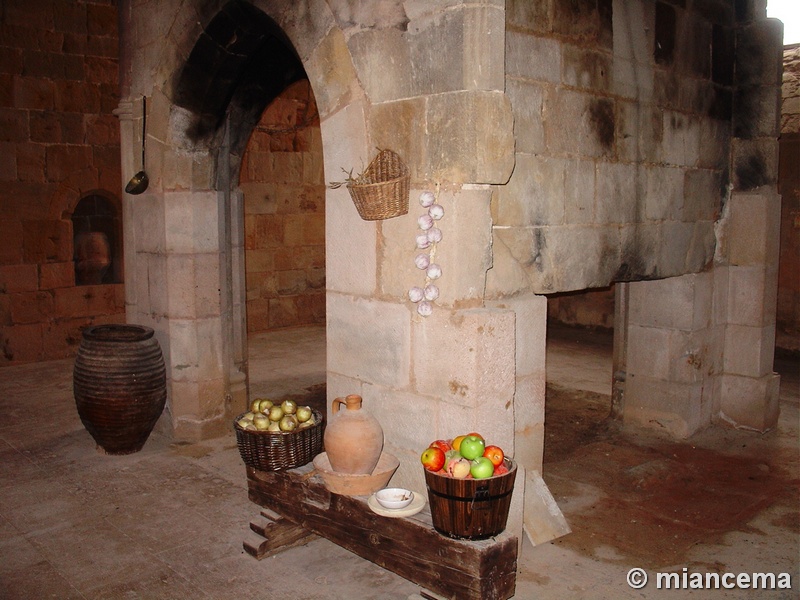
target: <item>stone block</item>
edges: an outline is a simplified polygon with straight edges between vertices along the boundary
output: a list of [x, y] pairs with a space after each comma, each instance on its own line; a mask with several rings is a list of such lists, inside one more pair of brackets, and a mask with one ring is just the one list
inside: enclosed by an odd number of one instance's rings
[[72, 222], [67, 220], [54, 220], [37, 219], [22, 221], [22, 239], [23, 261], [27, 263], [62, 262], [72, 261]]
[[[408, 97], [417, 94], [411, 93], [414, 82], [411, 55], [415, 41], [419, 36], [418, 32], [408, 41], [400, 29], [364, 29], [351, 36], [347, 42], [355, 69], [367, 95], [374, 104]], [[426, 66], [434, 66], [429, 62], [425, 61]], [[452, 62], [446, 63], [452, 66]]]
[[670, 111], [664, 111], [662, 125], [662, 161], [669, 165], [688, 167], [695, 167], [699, 161], [701, 127], [700, 120], [696, 117], [682, 113]]
[[645, 215], [647, 219], [656, 220], [679, 220], [682, 216], [682, 209], [684, 205], [684, 171], [678, 168], [662, 166], [645, 166], [646, 182]]
[[[42, 334], [43, 358], [50, 360], [67, 358], [75, 356], [82, 339], [82, 330], [89, 325], [100, 323], [89, 318], [79, 318], [77, 319], [61, 319], [44, 324]], [[116, 323], [124, 323], [124, 315], [111, 320]]]
[[738, 429], [748, 429], [763, 433], [777, 426], [780, 409], [779, 397], [780, 377], [777, 373], [770, 373], [757, 378], [731, 374], [725, 374], [721, 376], [719, 412], [716, 418], [721, 421]]
[[665, 221], [661, 226], [661, 237], [658, 250], [658, 270], [660, 275], [667, 277], [675, 277], [686, 273], [687, 255], [693, 244], [695, 231], [695, 224], [691, 222], [675, 221]]
[[[507, 77], [546, 82], [557, 84], [561, 83], [561, 45], [556, 39], [539, 37], [510, 29], [506, 34], [506, 58], [505, 71]], [[536, 57], [535, 61], [530, 59]]]
[[616, 150], [619, 160], [630, 162], [641, 162], [660, 163], [660, 149], [662, 138], [662, 112], [660, 108], [648, 103], [619, 100], [616, 105]]
[[358, 74], [354, 67], [349, 49], [342, 30], [337, 27], [331, 27], [327, 34], [311, 52], [303, 63], [310, 80], [318, 83], [314, 87], [315, 99], [322, 119], [350, 103], [356, 93], [353, 82], [358, 81]]
[[425, 157], [425, 168], [417, 175], [429, 180], [465, 182], [470, 183], [503, 184], [507, 182], [514, 167], [513, 115], [508, 97], [501, 91], [470, 91], [440, 94], [427, 98], [426, 131], [436, 131], [437, 135], [424, 137]]
[[172, 253], [192, 253], [213, 252], [219, 249], [218, 196], [216, 191], [208, 192], [173, 192], [164, 194], [164, 220], [166, 251]]
[[377, 385], [366, 384], [363, 389], [364, 401], [363, 408], [368, 411], [377, 419], [384, 431], [385, 442], [396, 448], [402, 448], [417, 455], [415, 465], [419, 464], [419, 455], [433, 440], [451, 438], [458, 434], [451, 430], [451, 424], [441, 422], [439, 415], [439, 400], [435, 398], [392, 389]]
[[775, 326], [752, 326], [729, 324], [725, 327], [724, 359], [723, 364], [724, 373], [754, 378], [759, 378], [772, 372], [775, 349]]
[[535, 469], [526, 469], [525, 476], [525, 487], [523, 517], [525, 533], [534, 547], [569, 534], [571, 530], [555, 499], [541, 476], [540, 471]]
[[734, 193], [728, 201], [724, 240], [729, 264], [733, 266], [764, 265], [772, 265], [777, 259], [777, 249], [775, 245], [780, 238], [780, 208], [775, 195]]
[[220, 294], [220, 263], [219, 255], [215, 253], [193, 255], [189, 254], [171, 254], [166, 257], [166, 287], [162, 292], [167, 296], [168, 314], [173, 318], [182, 318], [186, 319], [212, 317], [221, 313]]
[[377, 288], [377, 232], [375, 223], [361, 220], [345, 188], [329, 191], [326, 203], [326, 238], [327, 286], [330, 291], [367, 296], [371, 296]]
[[643, 169], [640, 165], [611, 162], [599, 162], [596, 169], [596, 211], [595, 222], [605, 224], [616, 224], [636, 222], [641, 221], [641, 194], [645, 189], [643, 183], [645, 178]]
[[168, 269], [166, 257], [162, 255], [142, 254], [138, 257], [143, 267], [144, 278], [136, 282], [140, 287], [137, 291], [137, 303], [141, 309], [149, 305], [149, 313], [157, 318], [170, 315], [169, 309], [173, 301], [169, 296], [170, 282], [169, 277], [177, 263], [173, 263], [173, 269]]
[[777, 183], [778, 167], [778, 145], [775, 139], [765, 139], [747, 140], [732, 138], [731, 143], [733, 162], [733, 186], [735, 190], [745, 192], [754, 191], [763, 186], [772, 186]]
[[509, 79], [506, 85], [506, 93], [510, 100], [514, 117], [514, 135], [516, 142], [516, 153], [541, 154], [546, 150], [542, 113], [544, 90], [540, 84], [533, 82], [514, 79]]
[[581, 160], [567, 160], [565, 164], [564, 197], [565, 205], [564, 224], [580, 224], [593, 223], [595, 219], [595, 165], [594, 161]]
[[121, 313], [123, 309], [120, 296], [117, 290], [118, 286], [108, 285], [92, 285], [67, 288], [58, 288], [52, 291], [53, 297], [51, 314], [58, 318], [94, 317], [98, 315], [107, 315]]
[[[502, 298], [529, 291], [526, 271], [515, 255], [519, 248], [511, 248], [508, 244], [514, 245], [524, 234], [517, 228], [504, 229], [500, 228], [495, 228], [492, 243], [492, 267], [487, 273], [485, 294], [486, 298]], [[504, 236], [505, 232], [511, 235]]]
[[701, 383], [679, 383], [671, 381], [663, 381], [640, 375], [628, 377], [625, 383], [624, 400], [624, 413], [623, 418], [626, 425], [631, 424], [663, 432], [675, 438], [685, 439], [711, 423], [712, 402], [710, 386], [705, 386]]
[[68, 262], [46, 263], [39, 265], [39, 289], [45, 290], [62, 287], [70, 287], [75, 285], [75, 263], [71, 261]]
[[562, 49], [562, 73], [561, 80], [564, 85], [594, 92], [609, 92], [612, 86], [612, 74], [616, 63], [612, 64], [612, 59], [607, 55], [591, 49], [565, 44]]
[[501, 407], [512, 402], [515, 383], [514, 316], [513, 311], [496, 309], [467, 309], [454, 311], [436, 310], [430, 317], [413, 319], [413, 369], [417, 390], [423, 394], [437, 397], [446, 402], [475, 409], [485, 401]]
[[452, 44], [453, 39], [463, 39], [463, 53], [459, 61], [463, 64], [463, 76], [460, 89], [494, 90], [503, 91], [505, 87], [505, 46], [506, 30], [504, 5], [500, 2], [484, 2], [472, 5], [468, 4], [463, 5], [463, 23], [461, 36], [454, 38], [445, 32], [442, 38], [448, 44]]
[[671, 338], [676, 330], [629, 324], [628, 331], [627, 364], [626, 362], [625, 369], [629, 376], [643, 376], [662, 381], [669, 380], [673, 356], [671, 352]]
[[29, 324], [42, 322], [46, 322], [53, 315], [54, 307], [54, 300], [52, 291], [34, 291], [10, 294], [10, 312], [12, 324]]
[[135, 250], [140, 252], [157, 253], [163, 253], [166, 248], [166, 239], [165, 208], [162, 196], [154, 194], [142, 194], [136, 198], [135, 202], [127, 203], [126, 221], [132, 225], [134, 236]]
[[619, 243], [620, 247], [619, 266], [615, 279], [622, 281], [634, 280], [644, 277], [654, 277], [658, 272], [658, 249], [661, 239], [661, 223], [633, 223], [619, 227]]
[[760, 327], [768, 324], [766, 314], [775, 314], [765, 306], [765, 287], [767, 279], [764, 267], [759, 265], [749, 266], [730, 267], [728, 273], [727, 291], [728, 295], [726, 323], [754, 327]]
[[[545, 120], [545, 135], [550, 151], [554, 154], [578, 154], [582, 157], [599, 157], [612, 155], [616, 128], [616, 117], [613, 103], [610, 99], [565, 88], [560, 88], [545, 95], [544, 112], [547, 116]], [[532, 63], [538, 62], [527, 59]]]
[[693, 169], [685, 172], [683, 188], [682, 209], [681, 219], [688, 221], [709, 220], [719, 219], [724, 192], [721, 175], [718, 171], [703, 169]]
[[655, 328], [677, 329], [689, 331], [695, 328], [694, 320], [695, 310], [695, 285], [698, 281], [694, 275], [686, 275], [659, 280], [631, 282], [629, 286], [629, 324]]
[[38, 284], [38, 269], [36, 264], [9, 264], [0, 266], [0, 293], [11, 294], [21, 292], [33, 292], [39, 289]]
[[[614, 259], [618, 254], [618, 242], [615, 237], [616, 231], [598, 227], [574, 227], [511, 228], [495, 230], [496, 237], [508, 250], [512, 259], [521, 265], [529, 284], [530, 291], [539, 294], [582, 289], [607, 285], [616, 267]], [[578, 231], [581, 235], [584, 252], [579, 254], [574, 252], [574, 240]], [[497, 281], [500, 273], [494, 273], [495, 285], [500, 286], [509, 284]], [[514, 276], [514, 271], [510, 270], [507, 275]]]
[[3, 243], [0, 247], [0, 264], [7, 265], [12, 265], [22, 262], [23, 252], [23, 233], [22, 222], [17, 218], [12, 219], [0, 219], [0, 239], [3, 239]]
[[514, 398], [514, 428], [513, 455], [516, 461], [528, 469], [541, 469], [543, 460], [545, 427], [545, 395], [546, 381], [542, 375], [517, 376]]
[[728, 166], [731, 130], [729, 122], [710, 118], [703, 118], [700, 122], [700, 156], [697, 167], [722, 171]]
[[398, 389], [406, 388], [410, 381], [411, 351], [411, 335], [410, 312], [405, 306], [388, 302], [366, 299], [329, 291], [327, 302], [327, 342], [328, 372], [334, 372], [355, 379]]
[[517, 158], [517, 165], [507, 185], [498, 188], [497, 212], [498, 225], [526, 226], [535, 225], [559, 225], [565, 222], [565, 183], [566, 163], [564, 159], [519, 154]]
[[2, 361], [7, 364], [20, 364], [42, 360], [43, 354], [43, 333], [44, 323], [33, 323], [0, 328], [0, 345], [2, 349]]

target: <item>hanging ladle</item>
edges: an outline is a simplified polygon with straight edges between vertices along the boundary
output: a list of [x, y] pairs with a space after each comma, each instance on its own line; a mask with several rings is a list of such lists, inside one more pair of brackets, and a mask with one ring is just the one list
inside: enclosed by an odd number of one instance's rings
[[136, 195], [143, 193], [147, 188], [149, 183], [149, 179], [144, 169], [145, 167], [145, 148], [146, 126], [146, 97], [143, 95], [142, 102], [143, 107], [142, 124], [142, 170], [135, 174], [128, 183], [124, 191], [129, 194]]

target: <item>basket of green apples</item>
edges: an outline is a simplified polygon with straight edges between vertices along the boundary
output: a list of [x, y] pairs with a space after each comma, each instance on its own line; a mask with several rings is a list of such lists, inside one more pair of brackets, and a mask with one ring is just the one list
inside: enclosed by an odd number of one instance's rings
[[300, 467], [312, 461], [314, 457], [322, 451], [325, 422], [322, 414], [308, 406], [298, 406], [295, 401], [289, 399], [279, 402], [264, 398], [257, 398], [251, 402], [249, 411], [241, 414], [233, 421], [240, 455], [246, 466], [263, 471], [278, 471]]

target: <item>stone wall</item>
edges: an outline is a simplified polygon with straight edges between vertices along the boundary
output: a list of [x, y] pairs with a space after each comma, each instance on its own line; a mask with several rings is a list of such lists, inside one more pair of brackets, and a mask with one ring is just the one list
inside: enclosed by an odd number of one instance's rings
[[290, 86], [267, 107], [252, 134], [243, 158], [239, 184], [244, 194], [245, 228], [245, 253], [247, 300], [247, 332], [254, 333], [285, 327], [325, 322], [325, 187], [322, 165], [322, 143], [316, 104], [308, 80], [303, 80]]
[[123, 284], [76, 286], [71, 214], [83, 196], [99, 195], [118, 201], [121, 190], [119, 122], [112, 113], [119, 103], [117, 13], [112, 0], [81, 2], [32, 2], [6, 0], [0, 12], [0, 257], [0, 366], [73, 356], [80, 341], [82, 328], [92, 323], [125, 322]]
[[534, 3], [513, 0], [507, 3], [506, 88], [515, 115], [516, 167], [508, 185], [499, 189], [493, 201], [495, 251], [491, 293], [503, 295], [527, 290], [543, 294], [607, 286], [614, 281], [660, 278], [704, 270], [711, 262], [714, 250], [714, 222], [720, 214], [728, 180], [733, 42], [733, 6], [720, 4], [700, 10], [663, 2], [626, 2], [570, 3], [553, 1]]
[[793, 44], [784, 48], [784, 68], [782, 92], [783, 98], [781, 110], [781, 136], [779, 142], [780, 161], [779, 170], [779, 190], [782, 196], [781, 221], [781, 241], [777, 306], [776, 341], [778, 348], [800, 353], [800, 167], [800, 83], [800, 44]]

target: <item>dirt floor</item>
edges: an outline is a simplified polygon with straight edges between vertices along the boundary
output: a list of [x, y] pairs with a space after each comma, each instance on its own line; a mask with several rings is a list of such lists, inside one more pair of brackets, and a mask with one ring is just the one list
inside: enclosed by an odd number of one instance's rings
[[[623, 431], [619, 424], [609, 419], [609, 398], [599, 394], [550, 386], [547, 392], [547, 414], [548, 433], [545, 448], [545, 478], [570, 523], [573, 532], [555, 543], [589, 556], [595, 556], [603, 545], [615, 549], [622, 561], [635, 560], [637, 565], [651, 569], [690, 561], [689, 551], [698, 544], [719, 543], [727, 532], [748, 529], [747, 523], [770, 506], [784, 506], [779, 524], [800, 535], [800, 518], [797, 501], [800, 481], [783, 466], [792, 459], [769, 443], [775, 436], [725, 430], [708, 430], [684, 444], [667, 441], [644, 432]], [[704, 568], [714, 569], [718, 566], [711, 560]]]

